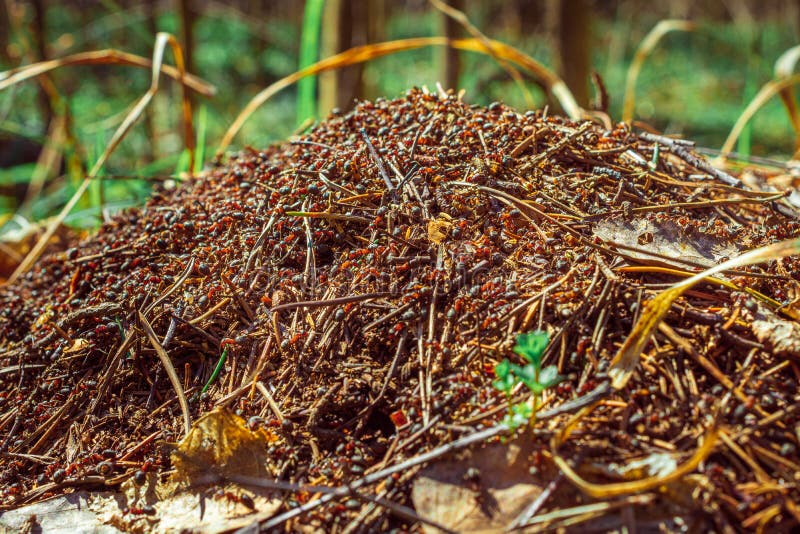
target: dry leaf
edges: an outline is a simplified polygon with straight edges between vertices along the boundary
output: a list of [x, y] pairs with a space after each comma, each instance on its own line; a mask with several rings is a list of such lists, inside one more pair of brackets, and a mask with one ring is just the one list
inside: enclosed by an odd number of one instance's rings
[[784, 319], [780, 317], [768, 308], [759, 303], [752, 325], [752, 330], [759, 342], [765, 344], [774, 355], [790, 357], [800, 360], [800, 325], [795, 321]]
[[[96, 534], [118, 534], [121, 530], [109, 525], [104, 525], [94, 512], [89, 509], [88, 502], [91, 497], [90, 493], [83, 491], [60, 496], [33, 504], [4, 512], [0, 516], [0, 533], [23, 532], [26, 527], [33, 532], [45, 532], [55, 534], [73, 534], [79, 532], [90, 532]], [[103, 495], [109, 498], [110, 492], [104, 492], [97, 495]]]
[[[521, 439], [514, 443], [490, 445], [473, 453], [472, 457], [462, 461], [445, 461], [434, 464], [420, 473], [412, 488], [412, 499], [417, 513], [446, 527], [459, 532], [499, 532], [509, 525], [543, 490], [550, 478], [541, 473], [535, 477], [529, 473], [528, 457], [533, 447]], [[424, 526], [426, 532], [439, 532], [434, 527]]]
[[[88, 506], [102, 524], [112, 526], [119, 531], [135, 534], [158, 533], [174, 533], [215, 534], [232, 531], [263, 520], [274, 514], [280, 505], [281, 500], [273, 498], [263, 490], [249, 491], [232, 484], [221, 487], [210, 487], [181, 492], [167, 497], [163, 497], [164, 487], [159, 484], [157, 475], [151, 473], [145, 483], [138, 487], [131, 478], [121, 485], [121, 493], [98, 493], [89, 495]], [[244, 495], [251, 499], [254, 509], [245, 506], [239, 498]], [[155, 512], [151, 514], [136, 513], [148, 505]]]
[[227, 475], [242, 475], [260, 477], [270, 476], [267, 469], [268, 459], [265, 451], [268, 444], [275, 441], [276, 437], [262, 428], [254, 432], [248, 429], [245, 421], [228, 410], [221, 407], [206, 414], [193, 423], [191, 431], [178, 445], [171, 458], [176, 470], [171, 480], [181, 486], [188, 486], [208, 479], [209, 473], [223, 477]]
[[88, 347], [89, 345], [89, 341], [83, 338], [78, 338], [73, 341], [71, 346], [63, 351], [64, 354], [68, 354], [78, 352]]
[[453, 225], [449, 216], [442, 212], [437, 218], [428, 221], [427, 226], [428, 237], [431, 242], [437, 245], [442, 244], [449, 234], [450, 230]]
[[[195, 421], [190, 432], [177, 446], [171, 456], [176, 472], [164, 483], [159, 483], [156, 474], [150, 474], [145, 484], [138, 486], [130, 479], [121, 486], [123, 493], [94, 498], [91, 502], [92, 508], [105, 524], [113, 525], [125, 532], [139, 533], [152, 532], [189, 532], [201, 534], [214, 534], [235, 530], [270, 517], [280, 507], [281, 499], [264, 488], [244, 488], [232, 483], [223, 483], [226, 476], [241, 475], [273, 478], [268, 474], [266, 448], [276, 437], [263, 429], [250, 432], [244, 420], [224, 408], [218, 408]], [[155, 514], [135, 514], [124, 510], [141, 509], [146, 506], [153, 507]], [[250, 500], [255, 508], [247, 506]]]
[[[710, 234], [686, 231], [673, 221], [659, 221], [644, 219], [628, 220], [617, 218], [598, 222], [592, 231], [595, 235], [610, 243], [618, 243], [630, 247], [634, 247], [646, 252], [652, 252], [662, 256], [678, 258], [706, 267], [710, 267], [726, 259], [739, 255], [740, 251], [734, 242], [723, 240]], [[653, 265], [661, 265], [685, 269], [686, 263], [672, 262], [665, 258], [658, 258], [643, 252], [625, 250], [626, 255]]]

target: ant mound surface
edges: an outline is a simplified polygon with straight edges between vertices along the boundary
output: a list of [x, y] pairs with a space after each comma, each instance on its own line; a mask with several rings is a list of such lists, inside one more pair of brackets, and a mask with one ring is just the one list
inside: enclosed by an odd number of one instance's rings
[[[687, 145], [589, 122], [578, 123], [537, 111], [521, 114], [498, 103], [484, 108], [413, 89], [404, 98], [361, 103], [349, 114], [331, 116], [305, 136], [262, 151], [247, 149], [195, 179], [155, 193], [145, 207], [119, 213], [94, 236], [45, 257], [13, 286], [0, 288], [0, 497], [5, 510], [82, 487], [112, 485], [143, 471], [168, 471], [172, 460], [160, 443], [179, 441], [185, 432], [183, 412], [157, 346], [167, 355], [194, 420], [223, 405], [273, 437], [264, 444], [270, 476], [295, 483], [341, 487], [501, 420], [507, 399], [492, 387], [495, 364], [509, 356], [517, 334], [541, 328], [551, 335], [544, 359], [568, 379], [544, 393], [545, 410], [567, 405], [604, 387], [606, 366], [628, 334], [645, 300], [685, 275], [746, 250], [800, 234], [800, 224], [775, 209], [767, 194], [723, 183]], [[677, 482], [685, 490], [659, 493], [630, 505], [642, 521], [653, 520], [655, 508], [680, 515], [700, 528], [720, 528], [769, 515], [775, 524], [790, 525], [800, 496], [793, 482], [798, 465], [796, 348], [775, 349], [779, 341], [755, 326], [759, 320], [786, 322], [764, 303], [794, 299], [800, 270], [796, 257], [724, 275], [741, 290], [703, 283], [677, 301], [629, 385], [595, 405], [557, 452], [594, 482], [619, 482], [631, 473], [589, 466], [625, 465], [658, 452], [681, 462], [693, 454], [713, 412], [724, 425], [724, 438], [692, 475]], [[294, 520], [327, 526], [358, 521], [366, 530], [382, 530], [412, 520], [365, 501], [341, 495]], [[552, 468], [549, 436], [575, 415], [569, 408], [529, 425], [539, 439], [530, 457]], [[417, 466], [368, 489], [387, 500], [409, 507]], [[572, 500], [544, 502], [542, 511], [586, 502], [565, 478]], [[276, 515], [307, 501], [308, 493], [289, 493]]]

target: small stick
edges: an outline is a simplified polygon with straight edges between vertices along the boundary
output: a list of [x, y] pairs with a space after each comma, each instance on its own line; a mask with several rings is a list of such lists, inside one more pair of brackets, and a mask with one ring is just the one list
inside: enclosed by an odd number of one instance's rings
[[150, 324], [145, 317], [143, 313], [139, 310], [138, 316], [144, 331], [154, 349], [155, 349], [167, 372], [169, 378], [178, 397], [178, 399], [183, 415], [185, 432], [187, 436], [191, 429], [191, 422], [188, 404], [181, 385], [180, 380], [168, 355], [159, 342]]
[[674, 138], [647, 132], [642, 132], [637, 135], [643, 140], [654, 143], [659, 143], [671, 147], [678, 145], [681, 146], [690, 147], [690, 148], [695, 146], [695, 142], [679, 138]]
[[393, 294], [389, 292], [379, 292], [360, 295], [352, 295], [328, 300], [310, 301], [303, 301], [281, 304], [270, 309], [270, 313], [304, 307], [311, 308], [330, 306], [334, 306], [342, 304], [388, 297]]
[[221, 279], [230, 289], [234, 298], [239, 306], [244, 312], [251, 323], [255, 321], [255, 314], [252, 309], [240, 293], [240, 289], [234, 285], [232, 281], [225, 274], [221, 275]]
[[684, 146], [674, 145], [669, 148], [674, 154], [690, 165], [698, 169], [706, 172], [725, 184], [736, 187], [743, 187], [744, 184], [738, 179], [723, 171], [715, 168], [706, 160], [690, 153]]
[[226, 297], [217, 304], [201, 315], [191, 320], [186, 322], [191, 325], [195, 325], [200, 322], [214, 314], [218, 310], [231, 302], [231, 297]]
[[96, 396], [93, 400], [88, 410], [88, 414], [93, 414], [99, 404], [105, 395], [106, 391], [111, 380], [117, 369], [123, 354], [127, 351], [129, 347], [133, 344], [135, 337], [129, 333], [125, 338], [113, 357], [106, 373], [98, 386], [98, 391]]
[[155, 440], [162, 432], [161, 430], [157, 430], [143, 440], [129, 451], [122, 456], [117, 462], [121, 462], [129, 460], [135, 453]]
[[186, 268], [180, 276], [169, 289], [145, 309], [143, 314], [148, 315], [156, 306], [162, 302], [179, 288], [185, 282], [192, 270], [194, 265], [194, 258], [191, 257]]
[[379, 171], [386, 185], [389, 192], [393, 198], [396, 198], [396, 188], [387, 173], [382, 161], [367, 135], [366, 131], [362, 126], [361, 130], [361, 134], [367, 145], [371, 156], [375, 161]]
[[280, 423], [284, 423], [283, 422], [285, 418], [280, 409], [274, 398], [269, 391], [265, 385], [260, 381], [256, 381], [255, 384], [256, 387], [259, 391], [266, 399], [271, 409]]
[[554, 155], [562, 150], [593, 126], [593, 123], [587, 121], [576, 130], [566, 136], [546, 150], [532, 159], [531, 164], [535, 165], [544, 160]]

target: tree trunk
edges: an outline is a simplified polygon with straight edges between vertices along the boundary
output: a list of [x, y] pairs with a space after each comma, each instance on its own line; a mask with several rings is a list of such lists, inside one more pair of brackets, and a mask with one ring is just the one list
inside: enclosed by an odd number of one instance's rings
[[192, 4], [192, 0], [178, 0], [178, 7], [180, 22], [180, 33], [183, 46], [185, 64], [187, 72], [194, 73], [194, 26], [196, 15]]
[[[33, 48], [32, 53], [35, 57], [35, 61], [44, 61], [48, 59], [47, 48], [47, 41], [46, 8], [44, 0], [32, 0], [31, 5], [33, 9], [33, 15], [31, 25], [32, 44]], [[47, 125], [51, 122], [53, 115], [53, 108], [50, 96], [50, 92], [54, 89], [50, 80], [45, 74], [39, 77], [40, 89], [38, 99], [43, 124]]]
[[[459, 88], [459, 79], [461, 71], [461, 59], [459, 51], [449, 47], [442, 47], [440, 55], [440, 80], [445, 90], [453, 89], [457, 92]], [[459, 23], [452, 18], [441, 12], [439, 15], [441, 21], [442, 31], [442, 35], [449, 40], [457, 39], [463, 35], [463, 29]], [[449, 0], [448, 5], [455, 9], [463, 12], [465, 7], [465, 0]]]
[[591, 36], [590, 11], [591, 7], [588, 0], [559, 0], [557, 10], [556, 48], [557, 56], [558, 70], [562, 78], [573, 93], [579, 105], [586, 107], [589, 102], [589, 92]]
[[[363, 45], [373, 41], [368, 22], [379, 9], [377, 5], [381, 0], [327, 0], [323, 17], [321, 43], [322, 59], [355, 46]], [[364, 85], [363, 81], [364, 63], [320, 74], [319, 92], [319, 117], [326, 116], [334, 107], [344, 111], [350, 109], [356, 99], [364, 97]]]
[[0, 0], [0, 28], [5, 29], [0, 32], [0, 59], [7, 68], [13, 67], [14, 60], [9, 53], [8, 47], [10, 43], [11, 35], [11, 22], [8, 10], [8, 7], [5, 0]]

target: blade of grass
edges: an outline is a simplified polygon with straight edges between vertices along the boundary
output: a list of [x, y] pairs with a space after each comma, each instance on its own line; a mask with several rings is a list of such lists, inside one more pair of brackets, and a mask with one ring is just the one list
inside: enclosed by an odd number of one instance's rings
[[[571, 429], [578, 422], [574, 418], [562, 431], [555, 434], [552, 440], [551, 447], [553, 459], [557, 466], [571, 482], [585, 494], [598, 499], [607, 499], [613, 497], [652, 490], [679, 480], [696, 469], [699, 465], [712, 451], [717, 442], [719, 431], [716, 425], [712, 425], [704, 435], [702, 443], [691, 457], [668, 474], [651, 476], [636, 480], [604, 484], [592, 483], [579, 476], [557, 452], [561, 442], [568, 437]], [[576, 418], [589, 414], [590, 408], [579, 413]]]
[[624, 387], [638, 366], [641, 354], [674, 301], [698, 282], [726, 270], [760, 263], [800, 253], [800, 237], [758, 248], [724, 262], [677, 283], [645, 303], [642, 314], [622, 346], [612, 361], [608, 371], [614, 389], [620, 389]]
[[211, 386], [217, 378], [227, 358], [228, 352], [227, 346], [223, 351], [209, 379], [206, 383], [201, 390], [201, 394], [205, 393]]
[[[740, 287], [733, 283], [724, 279], [713, 277], [708, 277], [704, 280], [708, 283], [721, 285], [734, 291], [742, 291], [764, 302], [773, 308], [780, 309], [781, 303], [749, 287]], [[672, 268], [653, 266], [626, 266], [615, 269], [616, 272], [634, 272], [657, 273], [667, 274], [684, 277], [692, 277], [695, 273]]]
[[184, 89], [183, 96], [184, 100], [183, 105], [185, 128], [189, 133], [187, 137], [187, 146], [193, 154], [194, 141], [191, 123], [191, 104], [188, 98], [188, 87], [185, 83], [185, 74], [182, 51], [180, 45], [173, 35], [161, 32], [157, 35], [153, 53], [151, 86], [139, 100], [117, 129], [103, 152], [97, 160], [88, 174], [67, 203], [48, 225], [46, 230], [14, 272], [7, 280], [5, 284], [13, 284], [19, 277], [30, 269], [43, 252], [48, 242], [65, 218], [75, 206], [104, 165], [110, 155], [140, 117], [158, 90], [164, 51], [168, 43], [172, 48], [180, 80]]
[[[217, 148], [216, 158], [220, 157], [252, 113], [276, 94], [304, 77], [364, 62], [395, 53], [433, 46], [451, 46], [457, 49], [491, 55], [482, 41], [478, 39], [467, 39], [451, 40], [444, 37], [421, 37], [378, 43], [356, 47], [324, 59], [273, 83], [255, 95], [241, 111], [224, 135]], [[574, 120], [579, 120], [582, 115], [582, 109], [577, 103], [565, 83], [555, 74], [533, 58], [502, 42], [490, 40], [494, 54], [526, 70], [542, 83], [558, 101], [569, 117]]]
[[[89, 188], [87, 201], [82, 207], [88, 208], [93, 210], [98, 214], [102, 213], [103, 203], [104, 203], [103, 194], [103, 177], [105, 173], [102, 167], [98, 172]], [[105, 148], [105, 141], [100, 131], [95, 134], [95, 145], [90, 156], [93, 158], [98, 158]], [[80, 179], [75, 182], [80, 184]]]
[[197, 174], [201, 172], [205, 161], [207, 146], [207, 136], [208, 120], [207, 105], [201, 105], [198, 110], [197, 131], [197, 138], [196, 147], [197, 153], [195, 163], [194, 173]]
[[[760, 108], [774, 96], [784, 90], [794, 85], [800, 84], [800, 74], [795, 74], [779, 80], [772, 80], [764, 84], [739, 117], [725, 141], [717, 158], [717, 162], [724, 162], [728, 155], [732, 152], [735, 145], [744, 128]], [[799, 157], [796, 153], [794, 157]]]
[[28, 214], [32, 200], [39, 196], [49, 176], [57, 174], [63, 152], [67, 125], [67, 117], [65, 113], [56, 113], [49, 126], [45, 143], [39, 156], [34, 171], [31, 175], [25, 198], [20, 206], [19, 211], [24, 214]]
[[623, 103], [623, 109], [622, 118], [623, 122], [631, 122], [634, 116], [635, 102], [635, 87], [637, 79], [646, 58], [650, 55], [664, 35], [672, 31], [692, 31], [695, 25], [689, 21], [669, 19], [670, 20], [663, 20], [656, 24], [639, 45], [627, 73]]
[[[318, 59], [321, 23], [325, 0], [306, 0], [305, 4], [299, 56], [299, 66], [301, 70], [315, 63]], [[305, 121], [315, 116], [316, 102], [316, 76], [308, 76], [298, 82], [297, 113], [297, 124], [301, 124]]]

